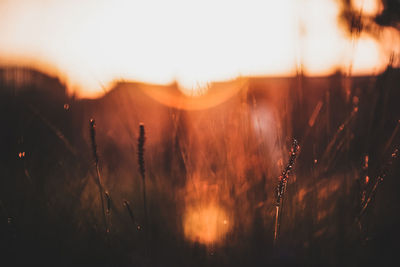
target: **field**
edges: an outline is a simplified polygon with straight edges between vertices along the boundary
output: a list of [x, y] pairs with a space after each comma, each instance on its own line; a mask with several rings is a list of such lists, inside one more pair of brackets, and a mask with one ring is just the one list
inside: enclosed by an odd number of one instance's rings
[[[81, 99], [68, 95], [65, 87], [58, 79], [32, 69], [0, 68], [0, 260], [7, 266], [17, 265], [66, 266], [84, 265], [111, 266], [278, 266], [295, 265], [352, 266], [396, 266], [400, 238], [399, 189], [400, 162], [397, 149], [400, 144], [400, 69], [389, 67], [378, 76], [348, 77], [338, 72], [326, 77], [251, 77], [229, 82], [225, 87], [234, 91], [213, 106], [181, 109], [178, 104], [169, 106], [155, 96], [161, 91], [171, 95], [180, 95], [175, 85], [161, 87], [131, 82], [120, 82], [98, 99]], [[299, 142], [299, 148], [280, 208], [280, 228], [275, 242], [274, 236], [277, 189], [279, 178], [289, 159], [293, 137]], [[141, 140], [139, 126], [142, 122], [144, 131]], [[220, 94], [211, 88], [209, 94]]]

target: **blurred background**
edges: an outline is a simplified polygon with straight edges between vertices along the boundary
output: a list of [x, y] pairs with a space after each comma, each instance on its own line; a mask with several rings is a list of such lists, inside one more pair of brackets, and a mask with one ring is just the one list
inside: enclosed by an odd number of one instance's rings
[[[399, 1], [304, 0], [266, 1], [60, 1], [1, 0], [0, 5], [0, 180], [0, 253], [4, 266], [22, 265], [65, 266], [268, 266], [304, 265], [343, 266], [395, 265], [398, 261], [399, 188], [400, 100], [400, 5]], [[299, 142], [300, 148], [286, 187], [281, 210], [278, 238], [274, 241], [276, 193], [281, 173], [288, 165], [293, 137]], [[140, 141], [139, 123], [144, 124], [145, 142]], [[89, 122], [95, 118], [95, 129]]]

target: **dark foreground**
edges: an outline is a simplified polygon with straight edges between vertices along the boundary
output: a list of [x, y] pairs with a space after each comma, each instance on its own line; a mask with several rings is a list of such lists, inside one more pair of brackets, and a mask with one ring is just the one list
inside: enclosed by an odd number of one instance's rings
[[[300, 77], [292, 78], [252, 78], [235, 94], [216, 106], [201, 110], [182, 110], [163, 105], [147, 95], [137, 83], [120, 83], [102, 98], [87, 100], [67, 96], [64, 86], [56, 79], [32, 70], [0, 69], [0, 258], [2, 266], [24, 265], [59, 266], [83, 265], [112, 266], [259, 266], [312, 265], [335, 266], [399, 266], [400, 214], [400, 164], [396, 156], [396, 148], [400, 143], [400, 70], [389, 68], [377, 77], [344, 77], [339, 74], [321, 78]], [[275, 191], [281, 169], [286, 165], [292, 137], [298, 138], [301, 149], [286, 191], [279, 238], [273, 247]], [[188, 237], [185, 219], [191, 209], [206, 209], [210, 206], [224, 210], [224, 227], [219, 220], [208, 222], [219, 229], [215, 239], [206, 240], [201, 232]], [[103, 196], [109, 233], [106, 232], [102, 214], [89, 128], [90, 118], [96, 118], [96, 140], [99, 158], [99, 169], [107, 196]], [[141, 179], [137, 156], [137, 143], [140, 122], [144, 123], [146, 134], [144, 158], [146, 174], [148, 222], [145, 222]], [[172, 84], [164, 90], [176, 91]]]

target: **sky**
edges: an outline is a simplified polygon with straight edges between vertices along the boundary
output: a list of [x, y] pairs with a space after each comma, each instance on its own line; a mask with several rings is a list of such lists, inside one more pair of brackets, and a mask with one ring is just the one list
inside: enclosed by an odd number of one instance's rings
[[[70, 89], [83, 96], [93, 96], [102, 92], [116, 80], [132, 80], [165, 85], [176, 80], [185, 91], [204, 88], [209, 82], [229, 80], [241, 76], [287, 76], [292, 75], [301, 64], [308, 75], [325, 75], [338, 68], [353, 66], [353, 74], [370, 74], [379, 72], [388, 62], [388, 57], [378, 40], [364, 33], [355, 41], [338, 24], [339, 5], [337, 0], [204, 0], [200, 1], [186, 0], [115, 0], [111, 1], [97, 0], [0, 0], [0, 65], [28, 65], [62, 77]], [[379, 2], [371, 0], [354, 1], [354, 8], [362, 9], [365, 14], [375, 14], [380, 8]]]

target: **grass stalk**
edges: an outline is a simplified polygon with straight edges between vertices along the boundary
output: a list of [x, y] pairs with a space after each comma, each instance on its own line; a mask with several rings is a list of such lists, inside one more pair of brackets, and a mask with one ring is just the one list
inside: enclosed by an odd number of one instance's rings
[[97, 150], [96, 136], [96, 132], [95, 128], [96, 128], [95, 120], [93, 119], [94, 118], [90, 119], [90, 133], [92, 148], [93, 156], [95, 161], [96, 173], [96, 181], [98, 185], [100, 201], [101, 203], [101, 210], [105, 228], [107, 234], [109, 232], [108, 223], [107, 223], [105, 207], [103, 196], [103, 187], [101, 179], [100, 171], [99, 166], [99, 160]]
[[391, 155], [390, 159], [384, 166], [379, 176], [376, 178], [372, 188], [367, 196], [363, 202], [361, 206], [361, 208], [360, 212], [358, 216], [358, 222], [360, 223], [361, 219], [370, 205], [376, 193], [379, 186], [384, 180], [384, 179], [390, 171], [390, 167], [393, 165], [393, 161], [399, 157], [399, 149], [397, 146], [393, 151]]
[[147, 254], [148, 232], [148, 216], [147, 207], [146, 186], [145, 168], [144, 155], [144, 147], [146, 138], [145, 135], [145, 131], [144, 124], [140, 123], [139, 127], [138, 148], [138, 159], [139, 171], [142, 178], [142, 187], [143, 197], [144, 219], [144, 224], [145, 242], [145, 246], [146, 254]]
[[294, 166], [295, 161], [299, 151], [299, 147], [297, 139], [293, 139], [289, 160], [287, 164], [279, 178], [279, 182], [276, 191], [275, 215], [274, 236], [274, 246], [276, 246], [279, 238], [279, 233], [283, 208], [283, 204], [284, 196], [286, 189], [287, 182], [290, 174]]

